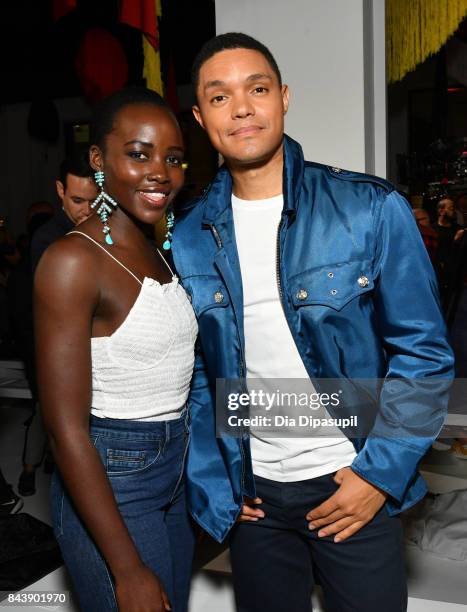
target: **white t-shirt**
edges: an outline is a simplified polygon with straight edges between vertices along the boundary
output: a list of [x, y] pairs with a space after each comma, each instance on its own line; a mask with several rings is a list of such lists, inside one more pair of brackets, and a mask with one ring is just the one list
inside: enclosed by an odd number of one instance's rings
[[[240, 262], [243, 289], [246, 366], [248, 379], [309, 379], [287, 323], [279, 295], [276, 272], [277, 233], [283, 207], [283, 195], [261, 200], [241, 200], [232, 194], [232, 204], [237, 248]], [[351, 464], [356, 454], [352, 443], [345, 437], [262, 437], [251, 434], [251, 445], [253, 470], [256, 475], [276, 481], [287, 482], [306, 480], [330, 473]], [[310, 392], [314, 391], [311, 381], [308, 382]]]

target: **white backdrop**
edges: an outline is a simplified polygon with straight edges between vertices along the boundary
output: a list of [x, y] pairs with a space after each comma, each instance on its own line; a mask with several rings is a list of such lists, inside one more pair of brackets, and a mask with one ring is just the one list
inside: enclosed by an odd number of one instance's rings
[[276, 58], [285, 82], [291, 88], [291, 104], [286, 121], [286, 131], [302, 144], [307, 158], [313, 160], [354, 170], [386, 175], [386, 95], [384, 41], [384, 0], [216, 0], [216, 32], [240, 31], [252, 35], [268, 46]]

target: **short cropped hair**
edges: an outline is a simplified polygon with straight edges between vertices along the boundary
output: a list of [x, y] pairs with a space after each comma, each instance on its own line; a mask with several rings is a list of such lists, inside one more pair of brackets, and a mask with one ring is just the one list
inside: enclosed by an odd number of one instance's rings
[[247, 34], [235, 32], [231, 32], [219, 35], [207, 41], [200, 50], [193, 63], [191, 75], [193, 88], [196, 92], [199, 82], [200, 69], [204, 63], [216, 54], [224, 50], [241, 49], [248, 49], [256, 51], [262, 54], [270, 65], [278, 80], [280, 85], [282, 85], [282, 77], [277, 63], [269, 49], [262, 43]]
[[94, 172], [89, 163], [87, 152], [82, 152], [80, 153], [76, 153], [64, 159], [60, 165], [58, 178], [66, 189], [67, 174], [71, 174], [83, 178], [93, 178]]
[[169, 113], [173, 115], [171, 108], [163, 98], [156, 92], [147, 88], [138, 86], [132, 86], [121, 89], [105, 98], [95, 107], [91, 124], [90, 144], [97, 145], [102, 151], [104, 148], [105, 138], [112, 132], [116, 115], [124, 108], [131, 105], [150, 105], [160, 107], [164, 109]]
[[444, 208], [444, 202], [448, 200], [449, 201], [453, 202], [453, 204], [455, 204], [453, 198], [448, 194], [444, 194], [439, 200], [437, 204], [437, 209], [438, 211]]

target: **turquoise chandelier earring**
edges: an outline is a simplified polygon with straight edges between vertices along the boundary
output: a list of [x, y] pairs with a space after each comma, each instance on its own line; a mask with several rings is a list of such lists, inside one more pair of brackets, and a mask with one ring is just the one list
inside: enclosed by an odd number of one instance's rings
[[95, 181], [101, 191], [90, 207], [94, 210], [97, 209], [96, 212], [103, 224], [103, 232], [105, 236], [105, 242], [109, 245], [114, 245], [110, 232], [110, 228], [108, 224], [108, 217], [113, 213], [113, 208], [117, 208], [117, 202], [108, 194], [104, 190], [104, 183], [105, 177], [103, 171], [95, 171]]
[[166, 229], [165, 240], [163, 244], [163, 249], [167, 251], [171, 249], [172, 230], [174, 226], [174, 215], [173, 211], [166, 212]]

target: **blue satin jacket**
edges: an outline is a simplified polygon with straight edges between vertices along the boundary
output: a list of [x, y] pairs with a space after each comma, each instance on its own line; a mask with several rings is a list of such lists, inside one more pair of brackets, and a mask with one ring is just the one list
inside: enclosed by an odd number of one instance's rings
[[[381, 379], [386, 380], [374, 397], [378, 410], [372, 431], [366, 438], [351, 438], [357, 453], [351, 468], [389, 494], [386, 504], [389, 514], [395, 514], [419, 501], [427, 488], [416, 467], [442, 426], [447, 408], [447, 394], [441, 385], [438, 393], [427, 393], [423, 402], [413, 402], [413, 390], [403, 385], [394, 386], [394, 379], [450, 379], [453, 375], [453, 357], [439, 305], [435, 276], [410, 208], [389, 183], [379, 178], [304, 161], [300, 145], [285, 135], [283, 184], [284, 204], [277, 240], [277, 270], [280, 296], [291, 332], [310, 378]], [[172, 246], [175, 265], [198, 318], [199, 334], [191, 393], [191, 440], [187, 461], [187, 487], [190, 510], [196, 521], [219, 542], [224, 539], [238, 516], [244, 495], [255, 496], [248, 435], [241, 438], [215, 436], [215, 395], [217, 378], [235, 379], [245, 377], [242, 280], [235, 240], [231, 203], [232, 183], [229, 171], [223, 166], [203, 196], [188, 206], [176, 223]], [[426, 424], [430, 435], [411, 435], [413, 425]]]

